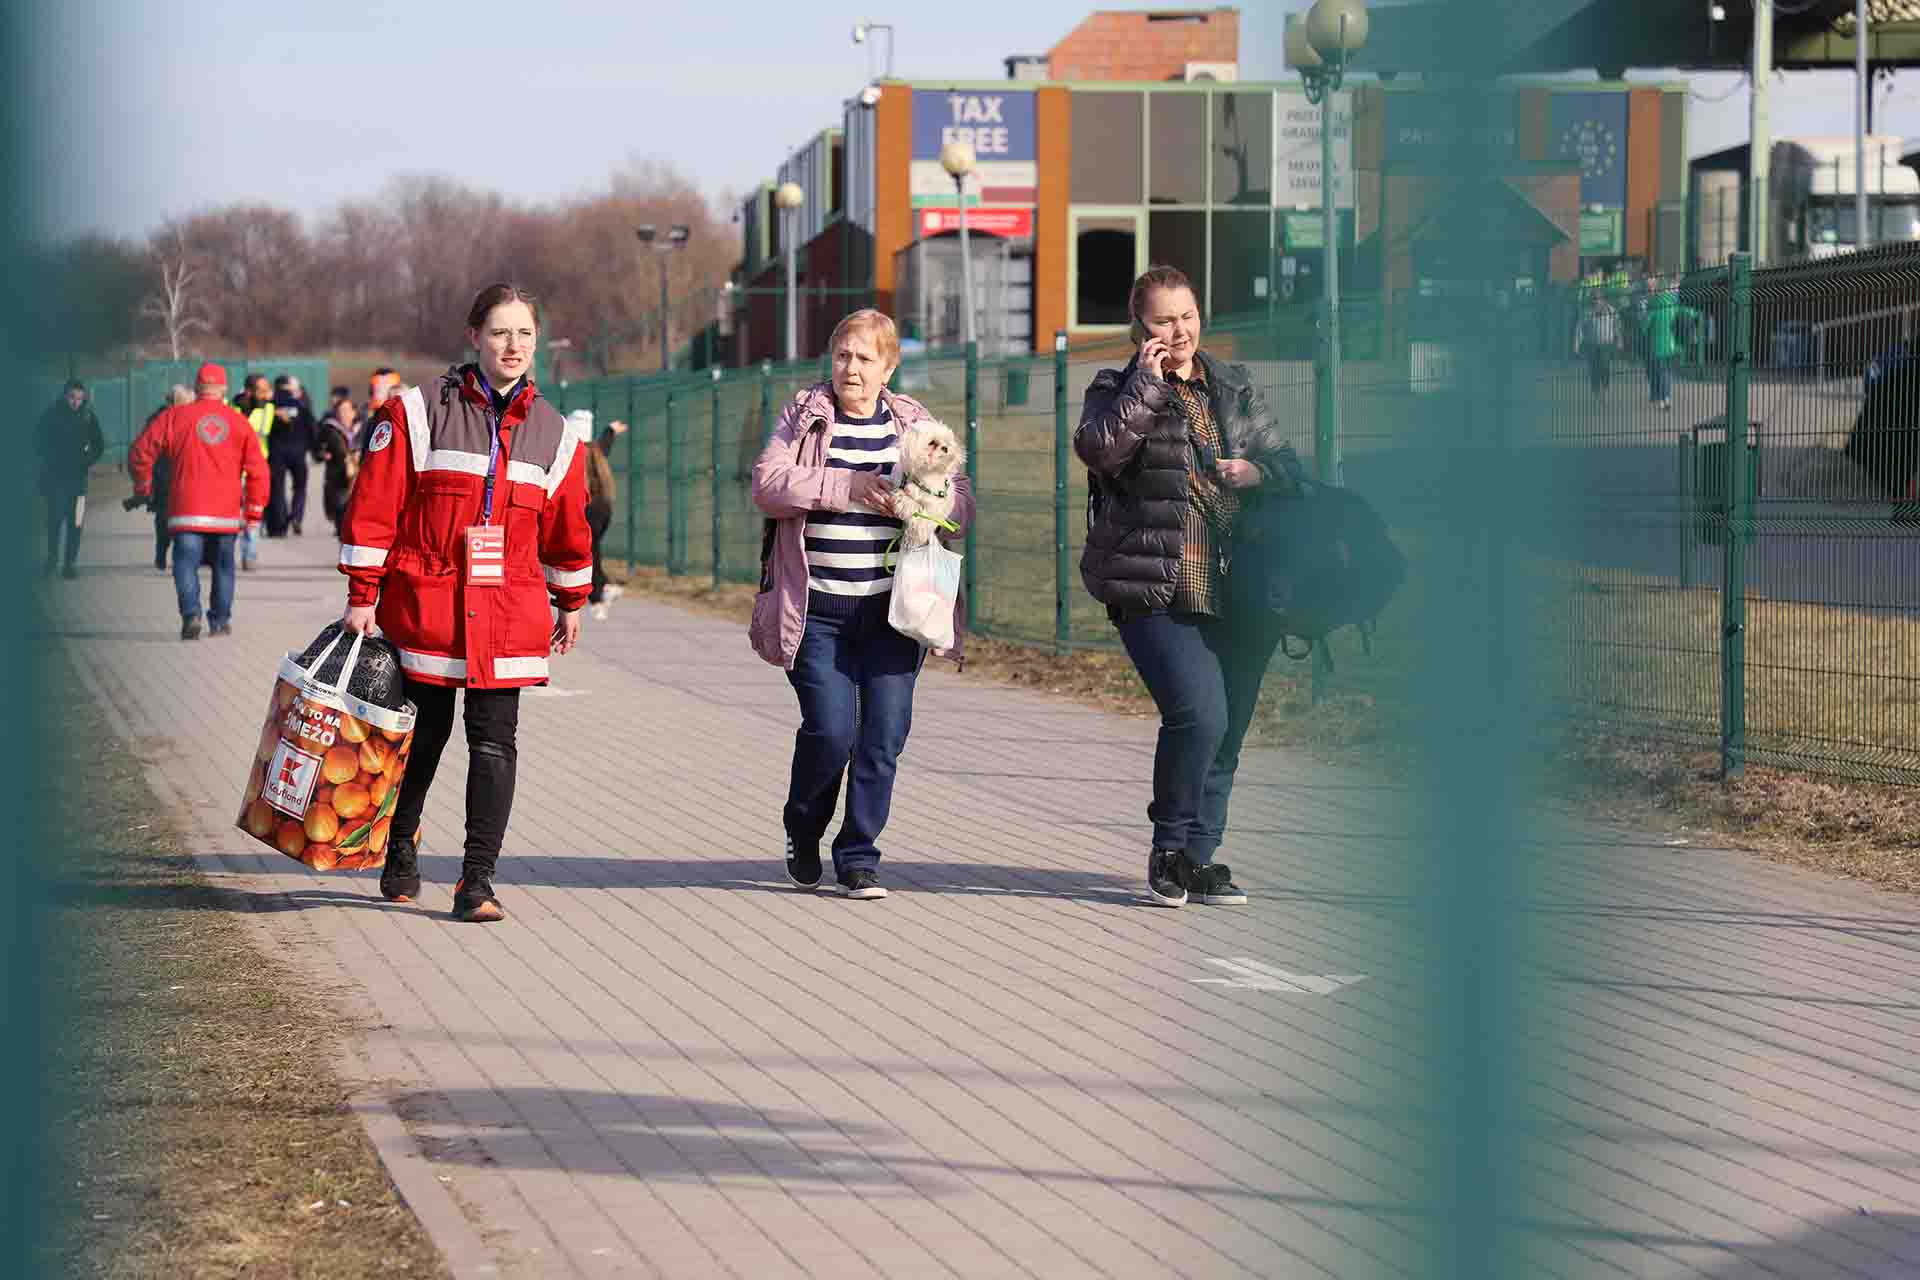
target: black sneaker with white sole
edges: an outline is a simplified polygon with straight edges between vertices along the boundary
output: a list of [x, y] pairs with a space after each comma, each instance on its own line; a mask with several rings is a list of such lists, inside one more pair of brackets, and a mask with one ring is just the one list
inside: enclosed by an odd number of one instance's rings
[[1219, 863], [1196, 865], [1188, 863], [1185, 869], [1189, 900], [1207, 905], [1245, 905], [1248, 897], [1232, 880], [1229, 867]]
[[1168, 907], [1180, 907], [1186, 904], [1189, 894], [1182, 875], [1185, 865], [1184, 852], [1154, 848], [1150, 854], [1147, 875], [1147, 884], [1150, 896], [1157, 904]]
[[857, 900], [872, 900], [885, 898], [889, 893], [879, 882], [877, 872], [866, 867], [839, 874], [837, 882], [840, 893], [847, 898]]
[[790, 834], [785, 841], [785, 861], [787, 876], [796, 887], [807, 889], [817, 888], [822, 878], [823, 868], [817, 845], [798, 849]]

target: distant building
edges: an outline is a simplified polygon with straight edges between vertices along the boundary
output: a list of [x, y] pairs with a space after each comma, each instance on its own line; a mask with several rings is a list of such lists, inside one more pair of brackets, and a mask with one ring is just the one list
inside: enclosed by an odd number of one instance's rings
[[[1150, 263], [1174, 263], [1192, 277], [1209, 320], [1264, 311], [1317, 297], [1325, 251], [1320, 202], [1319, 110], [1297, 82], [1237, 82], [1238, 13], [1230, 8], [1173, 12], [1095, 13], [1049, 51], [1043, 80], [1032, 57], [1007, 59], [1008, 80], [884, 80], [845, 104], [843, 119], [782, 162], [776, 176], [808, 192], [795, 235], [801, 303], [799, 350], [814, 356], [840, 315], [866, 304], [894, 313], [909, 335], [937, 346], [958, 339], [955, 184], [937, 163], [941, 144], [956, 137], [973, 143], [980, 165], [966, 192], [984, 351], [1048, 351], [1056, 329], [1079, 341], [1123, 334], [1129, 281]], [[1497, 229], [1516, 291], [1574, 282], [1584, 270], [1630, 260], [1655, 269], [1679, 269], [1684, 258], [1685, 86], [1540, 82], [1509, 83], [1491, 105], [1505, 223]], [[1458, 269], [1460, 237], [1489, 234], [1453, 212], [1486, 204], [1487, 193], [1462, 193], [1449, 165], [1448, 98], [1405, 75], [1389, 83], [1365, 83], [1334, 98], [1334, 183], [1345, 288], [1379, 298], [1383, 313]], [[784, 349], [783, 252], [770, 183], [746, 200], [736, 328], [741, 359], [778, 358]]]

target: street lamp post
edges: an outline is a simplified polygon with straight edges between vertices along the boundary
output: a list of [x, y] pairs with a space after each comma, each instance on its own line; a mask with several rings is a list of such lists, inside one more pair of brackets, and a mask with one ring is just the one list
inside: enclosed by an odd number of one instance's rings
[[784, 250], [786, 273], [785, 304], [786, 329], [785, 358], [790, 365], [798, 360], [797, 309], [796, 279], [797, 269], [796, 248], [796, 233], [797, 212], [805, 198], [804, 191], [797, 183], [789, 181], [779, 185], [774, 194], [774, 202], [782, 212], [781, 237]]
[[1339, 236], [1333, 162], [1334, 96], [1343, 82], [1348, 57], [1362, 46], [1367, 36], [1368, 18], [1363, 0], [1317, 0], [1304, 16], [1288, 18], [1284, 36], [1286, 61], [1300, 73], [1308, 101], [1320, 107], [1320, 169], [1324, 256], [1319, 411], [1316, 417], [1316, 471], [1322, 483], [1337, 484], [1341, 481], [1339, 388], [1340, 364]]
[[976, 160], [973, 148], [965, 142], [950, 142], [942, 147], [939, 158], [942, 166], [955, 181], [961, 256], [963, 293], [962, 310], [963, 340], [971, 351], [976, 341], [974, 318], [974, 300], [965, 186], [966, 178], [975, 168]]
[[[1286, 62], [1300, 73], [1308, 101], [1320, 107], [1320, 174], [1324, 258], [1321, 343], [1316, 400], [1315, 470], [1321, 484], [1341, 484], [1340, 364], [1339, 235], [1333, 162], [1334, 96], [1343, 82], [1347, 60], [1366, 40], [1368, 21], [1364, 0], [1317, 0], [1306, 14], [1288, 18], [1284, 38]], [[1323, 641], [1315, 644], [1311, 697], [1317, 704], [1325, 695], [1331, 673], [1330, 657]]]
[[668, 285], [668, 255], [686, 247], [690, 237], [690, 228], [683, 224], [672, 224], [664, 241], [658, 239], [656, 227], [652, 224], [646, 224], [636, 229], [636, 237], [641, 243], [650, 247], [658, 259], [660, 274], [660, 316], [661, 372], [670, 372], [671, 355], [670, 311]]

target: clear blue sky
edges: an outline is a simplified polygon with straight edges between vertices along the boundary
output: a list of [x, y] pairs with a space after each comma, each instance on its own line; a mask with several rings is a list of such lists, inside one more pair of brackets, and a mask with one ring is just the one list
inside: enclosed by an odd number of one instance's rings
[[[1167, 8], [1134, 0], [977, 0], [965, 6], [747, 0], [726, 4], [447, 3], [442, 0], [66, 0], [46, 35], [33, 89], [46, 144], [47, 221], [55, 227], [141, 235], [169, 215], [254, 197], [316, 216], [347, 194], [372, 194], [399, 173], [439, 172], [540, 202], [603, 186], [610, 171], [649, 158], [669, 163], [715, 196], [760, 181], [794, 145], [839, 119], [841, 100], [859, 91], [885, 42], [854, 47], [848, 33], [860, 16], [896, 23], [895, 73], [909, 77], [998, 78], [1005, 54], [1042, 53], [1094, 8]], [[1776, 91], [1775, 132], [1842, 133], [1851, 130], [1850, 77], [1794, 75]], [[1241, 66], [1245, 79], [1281, 79], [1281, 16], [1306, 2], [1243, 0]], [[1746, 135], [1745, 90], [1718, 102], [1695, 101], [1689, 131], [1695, 153], [1730, 145]], [[1894, 84], [1880, 131], [1920, 136], [1920, 72]], [[1699, 77], [1699, 97], [1719, 97], [1735, 77]]]

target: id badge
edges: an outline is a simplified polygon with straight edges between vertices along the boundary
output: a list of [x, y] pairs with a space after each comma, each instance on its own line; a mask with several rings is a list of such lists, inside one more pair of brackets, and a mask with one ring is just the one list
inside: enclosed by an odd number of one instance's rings
[[502, 526], [481, 525], [468, 527], [465, 532], [465, 580], [468, 587], [487, 587], [498, 586], [503, 582], [506, 550], [506, 532]]

